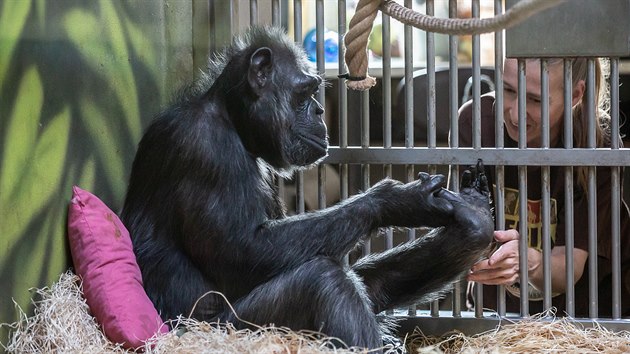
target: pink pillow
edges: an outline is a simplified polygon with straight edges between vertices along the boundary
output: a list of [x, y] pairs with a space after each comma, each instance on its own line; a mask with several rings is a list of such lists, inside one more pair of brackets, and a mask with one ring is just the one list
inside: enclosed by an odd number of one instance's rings
[[88, 192], [74, 186], [72, 199], [69, 206], [68, 221], [68, 236], [76, 273], [82, 278], [84, 296], [94, 316], [102, 326], [105, 334], [111, 341], [122, 344], [127, 348], [137, 348], [143, 346], [145, 341], [155, 334], [168, 332], [168, 326], [164, 324], [143, 288], [141, 273], [136, 261], [129, 233], [115, 213], [110, 210], [99, 198]]

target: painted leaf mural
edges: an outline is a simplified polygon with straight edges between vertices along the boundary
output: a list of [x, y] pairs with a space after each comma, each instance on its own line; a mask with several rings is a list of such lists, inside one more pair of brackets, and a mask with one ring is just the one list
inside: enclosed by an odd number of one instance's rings
[[[143, 129], [178, 87], [165, 77], [169, 73], [182, 71], [182, 81], [191, 76], [193, 68], [186, 66], [190, 61], [175, 62], [169, 59], [176, 50], [168, 41], [174, 34], [165, 35], [165, 20], [177, 6], [190, 9], [188, 2], [166, 4], [162, 1], [142, 0], [132, 2], [105, 0], [83, 2], [70, 0], [0, 0], [0, 282], [3, 286], [3, 295], [0, 299], [0, 324], [17, 321], [15, 304], [26, 310], [31, 302], [30, 288], [50, 285], [70, 266], [66, 230], [67, 207], [73, 184], [92, 191], [115, 211], [121, 207], [129, 171], [135, 150]], [[175, 11], [178, 21], [190, 21], [191, 11]], [[0, 342], [6, 342], [7, 327], [1, 327]], [[188, 32], [175, 34], [184, 38], [191, 37]], [[167, 81], [175, 87], [163, 87]], [[177, 40], [178, 45], [191, 40]]]

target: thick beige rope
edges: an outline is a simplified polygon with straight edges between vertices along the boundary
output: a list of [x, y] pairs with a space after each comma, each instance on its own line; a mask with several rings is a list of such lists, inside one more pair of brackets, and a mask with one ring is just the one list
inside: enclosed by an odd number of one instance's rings
[[426, 31], [452, 35], [477, 34], [493, 32], [513, 26], [523, 21], [536, 13], [557, 5], [565, 0], [522, 0], [504, 13], [491, 18], [454, 19], [448, 18], [438, 18], [418, 13], [391, 0], [360, 0], [357, 6], [356, 11], [349, 24], [349, 29], [343, 41], [346, 47], [345, 60], [348, 67], [349, 73], [340, 77], [348, 79], [347, 86], [355, 90], [367, 90], [375, 85], [376, 80], [368, 75], [368, 63], [367, 48], [369, 35], [372, 29], [373, 22], [379, 10], [407, 25], [413, 26]]
[[358, 4], [355, 12], [349, 24], [349, 29], [344, 38], [344, 43], [346, 47], [345, 60], [349, 70], [348, 80], [347, 84], [349, 88], [356, 90], [367, 90], [375, 85], [376, 80], [367, 74], [368, 65], [367, 48], [368, 40], [374, 20], [381, 4], [381, 0], [360, 0]]

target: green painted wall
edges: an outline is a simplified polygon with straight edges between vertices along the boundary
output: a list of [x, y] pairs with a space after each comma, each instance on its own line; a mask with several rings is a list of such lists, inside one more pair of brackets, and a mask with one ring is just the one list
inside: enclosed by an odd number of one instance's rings
[[[190, 1], [123, 0], [0, 0], [0, 323], [14, 322], [18, 318], [13, 300], [25, 310], [29, 309], [31, 295], [29, 288], [51, 285], [69, 265], [66, 231], [67, 204], [71, 195], [71, 186], [76, 184], [95, 193], [116, 212], [122, 206], [128, 175], [137, 144], [144, 129], [155, 113], [162, 109], [176, 90], [193, 77], [192, 20], [193, 6]], [[5, 343], [6, 331], [4, 327], [0, 340]]]

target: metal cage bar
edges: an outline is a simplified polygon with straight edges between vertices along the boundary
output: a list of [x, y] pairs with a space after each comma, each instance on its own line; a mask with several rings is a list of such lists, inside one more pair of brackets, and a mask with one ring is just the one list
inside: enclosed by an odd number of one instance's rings
[[[339, 80], [337, 93], [338, 93], [339, 146], [342, 150], [348, 147], [348, 110], [347, 88], [344, 80]], [[343, 39], [346, 32], [346, 0], [338, 0], [338, 14], [337, 18], [338, 26], [338, 43], [343, 43]], [[348, 182], [349, 178], [348, 163], [341, 162], [339, 165], [340, 183], [340, 200], [346, 200], [349, 196]], [[344, 64], [345, 46], [339, 46], [338, 55], [338, 74], [340, 75], [345, 72]]]
[[[413, 73], [414, 67], [414, 33], [410, 26], [404, 25], [404, 78], [407, 83], [404, 87], [404, 147], [395, 147], [392, 136], [392, 63], [390, 18], [382, 13], [383, 45], [381, 84], [382, 96], [378, 98], [367, 91], [360, 95], [360, 146], [349, 146], [348, 135], [348, 98], [347, 88], [343, 80], [338, 80], [338, 90], [333, 93], [323, 85], [317, 98], [324, 105], [328, 94], [337, 94], [337, 116], [339, 127], [339, 145], [330, 147], [329, 155], [318, 169], [318, 208], [327, 207], [325, 164], [336, 164], [339, 172], [341, 200], [349, 197], [349, 165], [360, 165], [361, 177], [360, 187], [367, 190], [373, 182], [372, 165], [383, 164], [383, 176], [393, 177], [395, 165], [404, 167], [407, 182], [415, 179], [414, 165], [428, 165], [431, 173], [437, 165], [449, 166], [451, 188], [459, 191], [458, 166], [482, 158], [485, 164], [494, 167], [496, 176], [494, 184], [496, 228], [505, 227], [504, 194], [505, 166], [518, 166], [518, 187], [520, 195], [527, 196], [527, 168], [541, 166], [541, 179], [543, 271], [543, 308], [550, 308], [552, 303], [552, 276], [555, 270], [551, 266], [551, 224], [550, 167], [561, 166], [564, 170], [565, 205], [566, 287], [566, 313], [573, 317], [575, 313], [574, 262], [571, 256], [575, 248], [573, 197], [575, 180], [574, 165], [585, 166], [587, 171], [588, 222], [589, 254], [597, 254], [597, 183], [596, 167], [609, 166], [611, 173], [611, 208], [613, 295], [611, 307], [613, 320], [621, 320], [620, 212], [622, 167], [628, 165], [628, 149], [621, 148], [619, 136], [613, 133], [610, 146], [599, 147], [596, 139], [595, 58], [588, 59], [585, 101], [588, 137], [587, 146], [574, 148], [571, 97], [573, 59], [564, 59], [564, 147], [550, 146], [549, 60], [541, 58], [541, 144], [539, 148], [527, 145], [526, 112], [526, 72], [528, 60], [518, 58], [518, 148], [506, 148], [504, 144], [503, 79], [503, 31], [495, 32], [494, 63], [496, 91], [495, 96], [495, 135], [496, 147], [483, 147], [481, 141], [481, 84], [480, 36], [472, 36], [473, 148], [458, 147], [458, 77], [459, 65], [457, 54], [460, 36], [448, 36], [450, 147], [440, 147], [435, 133], [438, 119], [447, 119], [436, 114], [436, 98], [440, 92], [436, 86], [436, 39], [434, 33], [426, 33], [427, 111], [426, 146], [415, 146]], [[327, 64], [324, 56], [325, 8], [326, 0], [315, 0], [316, 62], [318, 72], [325, 76]], [[619, 58], [611, 58], [610, 94], [611, 102], [610, 110], [612, 131], [619, 131]], [[588, 257], [589, 287], [589, 318], [598, 321], [597, 257]], [[373, 146], [370, 135], [370, 125], [375, 117], [370, 110], [370, 101], [381, 99], [383, 107], [383, 146]], [[527, 289], [527, 257], [521, 257], [520, 317], [529, 317], [529, 295]], [[520, 254], [527, 255], [527, 198], [521, 198], [519, 204]], [[293, 0], [294, 40], [301, 45], [304, 7], [302, 0]], [[305, 185], [304, 176], [300, 173], [296, 177], [296, 212], [305, 212], [304, 189], [313, 187]], [[346, 0], [339, 0], [337, 4], [338, 41], [342, 43], [346, 28]], [[462, 317], [460, 284], [456, 283], [453, 294], [451, 319], [466, 320]], [[499, 317], [506, 317], [506, 295], [504, 287], [498, 287], [497, 306]], [[272, 24], [282, 25], [281, 0], [272, 0]], [[260, 16], [257, 0], [249, 0], [250, 24], [257, 24]], [[394, 236], [391, 228], [386, 230], [383, 248], [388, 249], [394, 247]], [[339, 45], [338, 74], [345, 73], [344, 46]], [[444, 317], [438, 302], [432, 302], [430, 317]], [[479, 323], [486, 321], [481, 306], [476, 306], [473, 319]], [[457, 17], [457, 0], [448, 0], [449, 17]], [[480, 17], [480, 0], [470, 0], [473, 17]], [[434, 0], [426, 0], [426, 13], [433, 16], [436, 4]], [[494, 0], [494, 14], [503, 13], [503, 0]], [[483, 304], [483, 294], [480, 289], [476, 295], [476, 303]], [[408, 241], [416, 238], [415, 229], [407, 232]], [[372, 252], [371, 244], [366, 242], [363, 254]], [[408, 310], [409, 315], [417, 316], [415, 307]], [[411, 8], [413, 0], [405, 0], [405, 6]], [[612, 321], [613, 325], [623, 326], [625, 322]]]
[[[383, 13], [382, 16], [382, 25], [383, 49], [382, 69], [383, 125], [384, 129], [383, 134], [383, 148], [388, 149], [392, 147], [392, 83], [391, 50], [391, 20], [389, 16]], [[390, 227], [385, 230], [384, 238], [385, 242], [384, 249], [390, 249], [394, 247], [393, 234], [393, 229]], [[385, 177], [392, 178], [393, 175], [392, 164], [383, 164], [383, 173]]]
[[[612, 319], [621, 319], [621, 266], [620, 215], [621, 207], [620, 166], [613, 166], [611, 169], [611, 237], [612, 285]], [[611, 58], [610, 90], [611, 96], [611, 110], [610, 110], [612, 134], [611, 139], [611, 149], [615, 150], [619, 149], [620, 144], [618, 130], [619, 132], [619, 58]]]
[[[404, 53], [404, 78], [406, 84], [404, 88], [405, 100], [405, 148], [410, 149], [414, 147], [414, 105], [413, 101], [414, 97], [413, 82], [413, 28], [408, 25], [404, 25], [404, 44], [405, 48]], [[406, 181], [409, 182], [415, 180], [413, 162], [405, 166], [406, 174]], [[407, 238], [409, 242], [416, 238], [416, 230], [411, 228], [407, 230]], [[404, 0], [404, 7], [413, 8], [413, 0]], [[413, 306], [408, 309], [410, 315], [416, 316], [416, 308]]]
[[[459, 40], [458, 36], [450, 35], [449, 38], [449, 110], [450, 132], [450, 140], [451, 146], [456, 148], [459, 144], [458, 115], [458, 102], [459, 98], [458, 83], [458, 72], [459, 68], [458, 61], [458, 52]], [[462, 305], [461, 297], [462, 295], [461, 282], [455, 282], [452, 294], [452, 317], [461, 317]], [[449, 171], [450, 175], [449, 186], [454, 191], [459, 191], [459, 169], [457, 164], [452, 164]], [[449, 18], [458, 18], [457, 9], [457, 0], [449, 0]]]
[[272, 24], [275, 26], [280, 26], [281, 24], [281, 9], [280, 0], [272, 0]]
[[[480, 52], [480, 35], [472, 35], [472, 102], [473, 118], [472, 122], [473, 136], [473, 148], [477, 149], [481, 148], [481, 97], [480, 79], [481, 75]], [[471, 4], [472, 14], [473, 18], [480, 18], [480, 0], [472, 0]], [[475, 304], [483, 304], [483, 286], [477, 286], [475, 289]], [[475, 317], [483, 317], [483, 306], [475, 306]]]
[[251, 25], [255, 25], [258, 24], [258, 1], [256, 0], [250, 0], [250, 23]]
[[[594, 255], [588, 258], [589, 288], [589, 318], [596, 318], [598, 315], [598, 286], [597, 281], [598, 277], [597, 260], [597, 210], [596, 205], [597, 197], [596, 170], [594, 166], [588, 166], [588, 173], [588, 249], [589, 255]], [[594, 104], [596, 99], [595, 94], [595, 59], [589, 58], [587, 62], [586, 99], [588, 129], [587, 127], [588, 134], [587, 147], [591, 148], [595, 148], [597, 144], [596, 137], [596, 108]]]
[[[430, 149], [436, 147], [436, 104], [435, 49], [435, 34], [431, 32], [426, 32], [426, 78], [426, 90], [427, 134], [426, 138], [427, 142], [427, 147]], [[427, 16], [435, 16], [435, 7], [434, 0], [426, 0], [425, 7]], [[432, 317], [439, 317], [439, 300], [434, 300], [430, 305], [430, 313]], [[429, 173], [434, 174], [435, 172], [430, 168]]]
[[[295, 180], [296, 196], [296, 213], [305, 213], [304, 184], [304, 172], [300, 170], [301, 171], [296, 172]], [[302, 36], [302, 0], [294, 0], [294, 41], [299, 44], [301, 44], [303, 39]]]
[[[550, 201], [550, 167], [546, 165], [541, 167], [542, 226], [542, 243], [543, 265], [543, 310], [551, 309], [552, 305], [551, 300], [552, 296], [551, 279], [551, 242], [550, 219], [551, 208]], [[547, 59], [541, 59], [540, 63], [541, 85], [541, 149], [550, 149], [550, 140], [549, 131], [550, 127], [549, 106], [549, 63]]]
[[[504, 101], [503, 92], [503, 31], [497, 31], [495, 34], [495, 54], [494, 58], [495, 62], [495, 106], [500, 108], [495, 110], [495, 140], [497, 149], [504, 149], [504, 116], [503, 105]], [[505, 211], [504, 200], [505, 196], [504, 177], [505, 170], [503, 165], [495, 165], [496, 182], [494, 203], [496, 220], [495, 225], [498, 230], [503, 229], [505, 224]], [[497, 311], [500, 316], [506, 316], [506, 295], [504, 285], [497, 286]], [[498, 15], [503, 13], [502, 4], [502, 0], [495, 0], [495, 5], [494, 14]]]
[[[324, 0], [317, 0], [315, 6], [316, 4], [316, 56], [317, 70], [321, 77], [325, 75], [324, 39], [325, 24], [324, 21]], [[321, 164], [317, 167], [318, 203], [317, 208], [322, 209], [326, 207], [326, 170], [325, 165]], [[326, 104], [325, 99], [325, 94], [326, 88], [324, 82], [321, 82], [319, 91], [317, 95], [317, 99], [324, 108]]]
[[[574, 224], [573, 201], [573, 166], [565, 166], [564, 176], [565, 190], [565, 244], [567, 257], [565, 257], [566, 275], [566, 311], [569, 316], [575, 316], [574, 265], [573, 256], [574, 244]], [[566, 151], [571, 151], [573, 144], [572, 93], [572, 60], [568, 59], [564, 59], [563, 64], [564, 68], [563, 72], [564, 84], [564, 140]]]
[[[519, 267], [520, 273], [519, 277], [520, 281], [520, 311], [521, 317], [529, 317], [528, 286], [528, 266], [527, 262], [528, 242], [528, 234], [527, 215], [527, 197], [528, 193], [527, 186], [527, 166], [518, 165], [518, 173], [519, 195], [524, 197], [519, 198], [519, 234], [524, 236], [519, 238]], [[527, 149], [526, 120], [526, 62], [524, 59], [518, 59], [518, 87], [517, 91], [518, 103], [518, 131], [519, 137], [518, 146], [519, 150], [523, 150]]]

